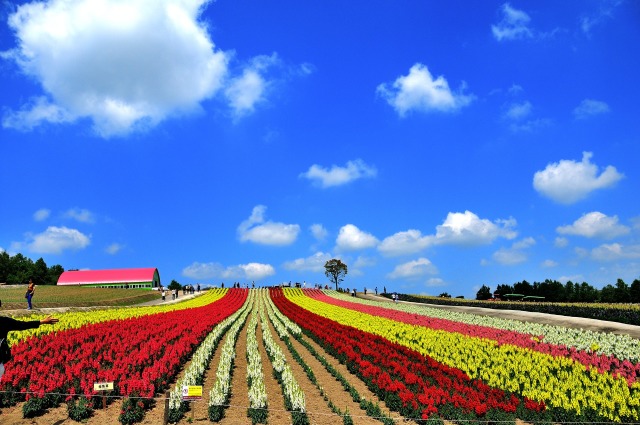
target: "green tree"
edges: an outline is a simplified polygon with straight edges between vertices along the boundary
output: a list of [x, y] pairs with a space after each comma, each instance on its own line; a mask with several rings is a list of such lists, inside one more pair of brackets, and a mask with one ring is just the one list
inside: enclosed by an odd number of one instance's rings
[[180, 290], [182, 289], [182, 285], [178, 282], [176, 280], [172, 280], [169, 285], [168, 288], [170, 290], [177, 289], [175, 290]]
[[48, 277], [48, 268], [45, 262], [41, 256], [34, 264], [31, 278], [32, 278], [34, 283], [39, 284], [37, 285], [49, 284]]
[[12, 257], [10, 261], [10, 268], [6, 283], [11, 284], [27, 284], [32, 275], [33, 269], [33, 261], [19, 253], [18, 253]]
[[613, 285], [609, 284], [605, 286], [600, 290], [600, 301], [604, 303], [615, 303], [616, 301], [616, 289]]
[[498, 284], [495, 293], [500, 295], [502, 296], [506, 294], [509, 294], [514, 293], [513, 287], [511, 285], [503, 284]]
[[518, 282], [513, 285], [513, 287], [514, 293], [526, 295], [532, 295], [533, 293], [533, 287], [528, 281], [524, 280], [522, 282]]
[[343, 281], [348, 272], [348, 266], [339, 259], [331, 259], [326, 262], [324, 266], [325, 268], [325, 275], [329, 278], [331, 282], [335, 284], [335, 289], [338, 291], [339, 283]]
[[449, 293], [445, 292], [444, 292], [440, 294], [439, 293], [439, 297], [444, 298], [451, 298], [451, 295]]
[[630, 302], [633, 303], [640, 303], [640, 279], [635, 279], [630, 286]]
[[617, 279], [615, 291], [615, 302], [622, 303], [629, 302], [630, 294], [630, 290], [628, 285], [621, 279]]
[[61, 274], [65, 271], [63, 267], [60, 265], [56, 264], [48, 268], [47, 279], [48, 283], [52, 285], [57, 285], [58, 280]]
[[5, 283], [7, 282], [7, 278], [10, 270], [11, 258], [7, 252], [6, 251], [2, 251], [1, 253], [0, 251], [0, 283]]
[[476, 298], [476, 300], [487, 300], [489, 299], [493, 296], [489, 287], [485, 285], [481, 285], [483, 286], [477, 291]]

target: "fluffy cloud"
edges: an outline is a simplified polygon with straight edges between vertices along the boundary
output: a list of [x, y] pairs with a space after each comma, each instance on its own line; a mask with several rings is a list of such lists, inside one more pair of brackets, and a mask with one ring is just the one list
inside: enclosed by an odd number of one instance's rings
[[571, 225], [560, 226], [556, 229], [559, 234], [584, 236], [590, 238], [596, 238], [611, 239], [629, 233], [630, 229], [626, 226], [618, 224], [618, 216], [610, 217], [598, 211], [585, 214], [577, 220]]
[[[87, 117], [91, 119], [97, 132], [103, 136], [123, 134], [158, 123], [170, 115], [196, 109], [202, 100], [212, 97], [221, 87], [227, 71], [228, 54], [215, 49], [204, 24], [197, 20], [206, 0], [136, 0], [112, 2], [97, 2], [90, 0], [54, 0], [21, 4], [9, 18], [9, 25], [15, 34], [18, 46], [2, 55], [18, 64], [23, 71], [40, 83], [47, 96], [37, 98], [20, 110], [6, 115], [3, 122], [4, 127], [29, 129], [43, 122], [64, 123]], [[237, 104], [240, 109], [252, 103], [248, 101]]]
[[533, 33], [529, 28], [530, 18], [528, 14], [523, 11], [514, 8], [508, 3], [506, 3], [501, 6], [502, 20], [496, 25], [492, 25], [492, 32], [497, 41], [520, 39], [533, 37]]
[[341, 167], [334, 165], [329, 169], [320, 166], [316, 164], [312, 165], [306, 173], [301, 173], [300, 177], [306, 178], [312, 181], [320, 187], [325, 188], [343, 185], [362, 178], [374, 178], [377, 174], [377, 169], [373, 166], [369, 166], [360, 159], [357, 159], [352, 161], [348, 161], [345, 167]]
[[249, 241], [255, 243], [265, 245], [275, 245], [280, 246], [289, 245], [295, 242], [300, 231], [300, 226], [296, 224], [287, 224], [269, 221], [265, 221], [264, 214], [267, 206], [259, 205], [254, 207], [250, 218], [242, 222], [237, 229], [240, 240], [243, 242]]
[[435, 244], [443, 244], [464, 245], [468, 246], [486, 244], [490, 243], [498, 237], [503, 237], [509, 239], [515, 238], [517, 233], [512, 229], [516, 224], [515, 219], [501, 220], [496, 220], [494, 223], [487, 219], [481, 219], [475, 214], [469, 211], [462, 213], [449, 213], [442, 225], [438, 225], [436, 229]]
[[591, 99], [585, 99], [572, 111], [576, 119], [585, 119], [591, 116], [603, 114], [608, 113], [610, 110], [609, 106], [604, 102]]
[[372, 234], [361, 231], [357, 226], [350, 224], [346, 224], [340, 230], [336, 242], [337, 248], [341, 250], [357, 250], [375, 247], [378, 243], [378, 241]]
[[34, 236], [32, 241], [28, 245], [28, 249], [32, 252], [36, 253], [55, 254], [59, 254], [66, 250], [75, 250], [82, 249], [90, 244], [90, 237], [85, 235], [78, 230], [65, 227], [60, 227], [50, 226], [43, 232]]
[[324, 264], [329, 260], [333, 258], [330, 253], [318, 252], [307, 258], [300, 258], [284, 263], [283, 267], [287, 270], [307, 271], [320, 273], [325, 271]]
[[33, 219], [36, 221], [43, 221], [47, 219], [50, 215], [51, 211], [49, 209], [43, 208], [38, 210], [33, 214]]
[[554, 242], [554, 246], [559, 248], [563, 248], [567, 246], [568, 246], [569, 242], [567, 238], [563, 237], [556, 237]]
[[444, 112], [456, 111], [472, 102], [474, 96], [462, 94], [465, 85], [456, 93], [452, 92], [446, 79], [442, 75], [434, 80], [432, 75], [426, 66], [416, 62], [410, 69], [408, 75], [398, 77], [390, 87], [386, 84], [380, 84], [377, 88], [377, 93], [387, 101], [401, 117], [411, 110], [426, 112], [437, 111]]
[[435, 287], [446, 286], [447, 284], [443, 279], [434, 277], [435, 278], [430, 278], [426, 281], [426, 285], [429, 287]]
[[231, 107], [235, 116], [238, 117], [254, 111], [256, 105], [264, 100], [264, 95], [268, 87], [268, 83], [263, 75], [267, 71], [269, 67], [279, 63], [278, 55], [274, 54], [270, 56], [259, 56], [253, 59], [248, 67], [244, 69], [242, 75], [232, 79], [225, 90], [225, 95], [229, 101]]
[[548, 260], [544, 260], [541, 264], [541, 266], [545, 268], [550, 268], [555, 267], [559, 264], [557, 262], [553, 260], [547, 259]]
[[604, 244], [591, 250], [591, 257], [596, 260], [601, 261], [612, 261], [628, 259], [640, 259], [640, 245], [629, 245], [625, 246], [618, 243], [611, 244]]
[[572, 204], [587, 197], [593, 191], [612, 187], [624, 177], [612, 166], [608, 166], [598, 176], [598, 167], [590, 162], [592, 152], [583, 152], [583, 157], [581, 162], [570, 160], [562, 160], [556, 163], [549, 164], [545, 169], [534, 174], [533, 183], [534, 188], [543, 195], [559, 203], [566, 204]]
[[401, 264], [395, 267], [393, 271], [387, 275], [388, 278], [393, 279], [416, 279], [431, 274], [437, 274], [437, 268], [426, 258], [420, 258], [416, 260]]
[[233, 266], [225, 267], [218, 263], [203, 263], [195, 262], [182, 270], [183, 276], [195, 279], [210, 279], [214, 278], [227, 279], [249, 279], [253, 280], [266, 278], [275, 274], [275, 268], [269, 264], [255, 263], [255, 262]]
[[399, 232], [384, 239], [378, 246], [378, 250], [384, 255], [392, 256], [410, 254], [416, 253], [421, 251], [435, 242], [434, 236], [422, 235], [419, 230], [411, 229], [410, 230]]
[[121, 251], [124, 247], [123, 245], [116, 243], [111, 243], [105, 250], [105, 252], [111, 255], [114, 255]]
[[502, 248], [495, 252], [492, 257], [497, 262], [504, 265], [512, 265], [524, 262], [528, 258], [525, 250], [535, 244], [535, 239], [529, 237], [517, 242], [516, 242], [509, 248]]
[[327, 236], [328, 233], [326, 229], [320, 224], [314, 224], [310, 226], [310, 231], [313, 236], [316, 240], [320, 241], [324, 240]]
[[69, 210], [65, 212], [63, 216], [83, 223], [94, 223], [95, 219], [94, 214], [90, 211], [86, 209], [81, 209], [75, 208]]
[[525, 102], [519, 103], [511, 104], [505, 114], [505, 117], [512, 120], [520, 120], [530, 115], [533, 107], [531, 103], [527, 101], [523, 101]]

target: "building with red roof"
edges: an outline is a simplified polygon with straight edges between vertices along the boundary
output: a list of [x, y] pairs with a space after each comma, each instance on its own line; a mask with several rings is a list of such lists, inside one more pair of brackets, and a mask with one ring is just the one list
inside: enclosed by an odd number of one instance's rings
[[93, 270], [72, 270], [63, 272], [58, 279], [57, 285], [64, 286], [68, 286], [75, 285], [93, 287], [112, 288], [137, 288], [152, 289], [160, 287], [160, 280], [159, 273], [157, 268], [131, 268], [129, 269]]

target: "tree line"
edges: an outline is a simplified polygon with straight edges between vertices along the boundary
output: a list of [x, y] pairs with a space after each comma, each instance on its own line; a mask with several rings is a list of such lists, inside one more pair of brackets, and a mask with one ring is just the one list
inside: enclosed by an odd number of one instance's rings
[[489, 286], [483, 285], [476, 295], [476, 300], [485, 300], [498, 296], [503, 297], [507, 294], [520, 294], [526, 296], [544, 297], [544, 301], [557, 302], [583, 302], [590, 303], [594, 302], [611, 303], [640, 303], [640, 279], [636, 279], [629, 285], [619, 278], [615, 285], [608, 284], [600, 290], [585, 282], [579, 283], [568, 281], [564, 284], [558, 281], [548, 279], [543, 282], [536, 282], [530, 283], [525, 280], [509, 285], [500, 283], [492, 293]]
[[27, 284], [31, 278], [35, 284], [42, 285], [56, 285], [59, 277], [65, 271], [62, 266], [57, 264], [49, 267], [44, 260], [40, 258], [34, 262], [33, 260], [19, 253], [11, 256], [5, 251], [0, 252], [0, 283], [13, 284]]

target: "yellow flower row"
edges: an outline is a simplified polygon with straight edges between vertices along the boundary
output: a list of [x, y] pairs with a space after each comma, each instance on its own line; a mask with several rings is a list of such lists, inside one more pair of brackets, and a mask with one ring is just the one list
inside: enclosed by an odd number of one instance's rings
[[[57, 332], [79, 328], [86, 325], [91, 324], [114, 320], [121, 320], [166, 312], [199, 307], [209, 304], [218, 300], [226, 294], [229, 289], [216, 288], [207, 291], [201, 295], [185, 301], [161, 305], [133, 307], [120, 307], [98, 310], [75, 312], [69, 312], [54, 315], [61, 320], [57, 324], [49, 326], [41, 326], [38, 328], [20, 332], [11, 332], [8, 339], [9, 344], [12, 345], [31, 336], [42, 336], [53, 332]], [[23, 320], [39, 320], [45, 317], [45, 315], [39, 314], [34, 314], [20, 319]]]
[[591, 369], [569, 358], [558, 357], [506, 344], [500, 345], [494, 340], [466, 336], [461, 334], [412, 325], [332, 305], [307, 297], [299, 289], [285, 289], [285, 295], [294, 303], [311, 312], [338, 322], [379, 336], [414, 350], [439, 362], [463, 371], [472, 378], [478, 378], [490, 386], [513, 392], [537, 401], [543, 401], [548, 405], [574, 411], [579, 414], [589, 407], [603, 416], [615, 421], [631, 418], [637, 421], [640, 417], [640, 383], [636, 382], [630, 388], [625, 379]]

